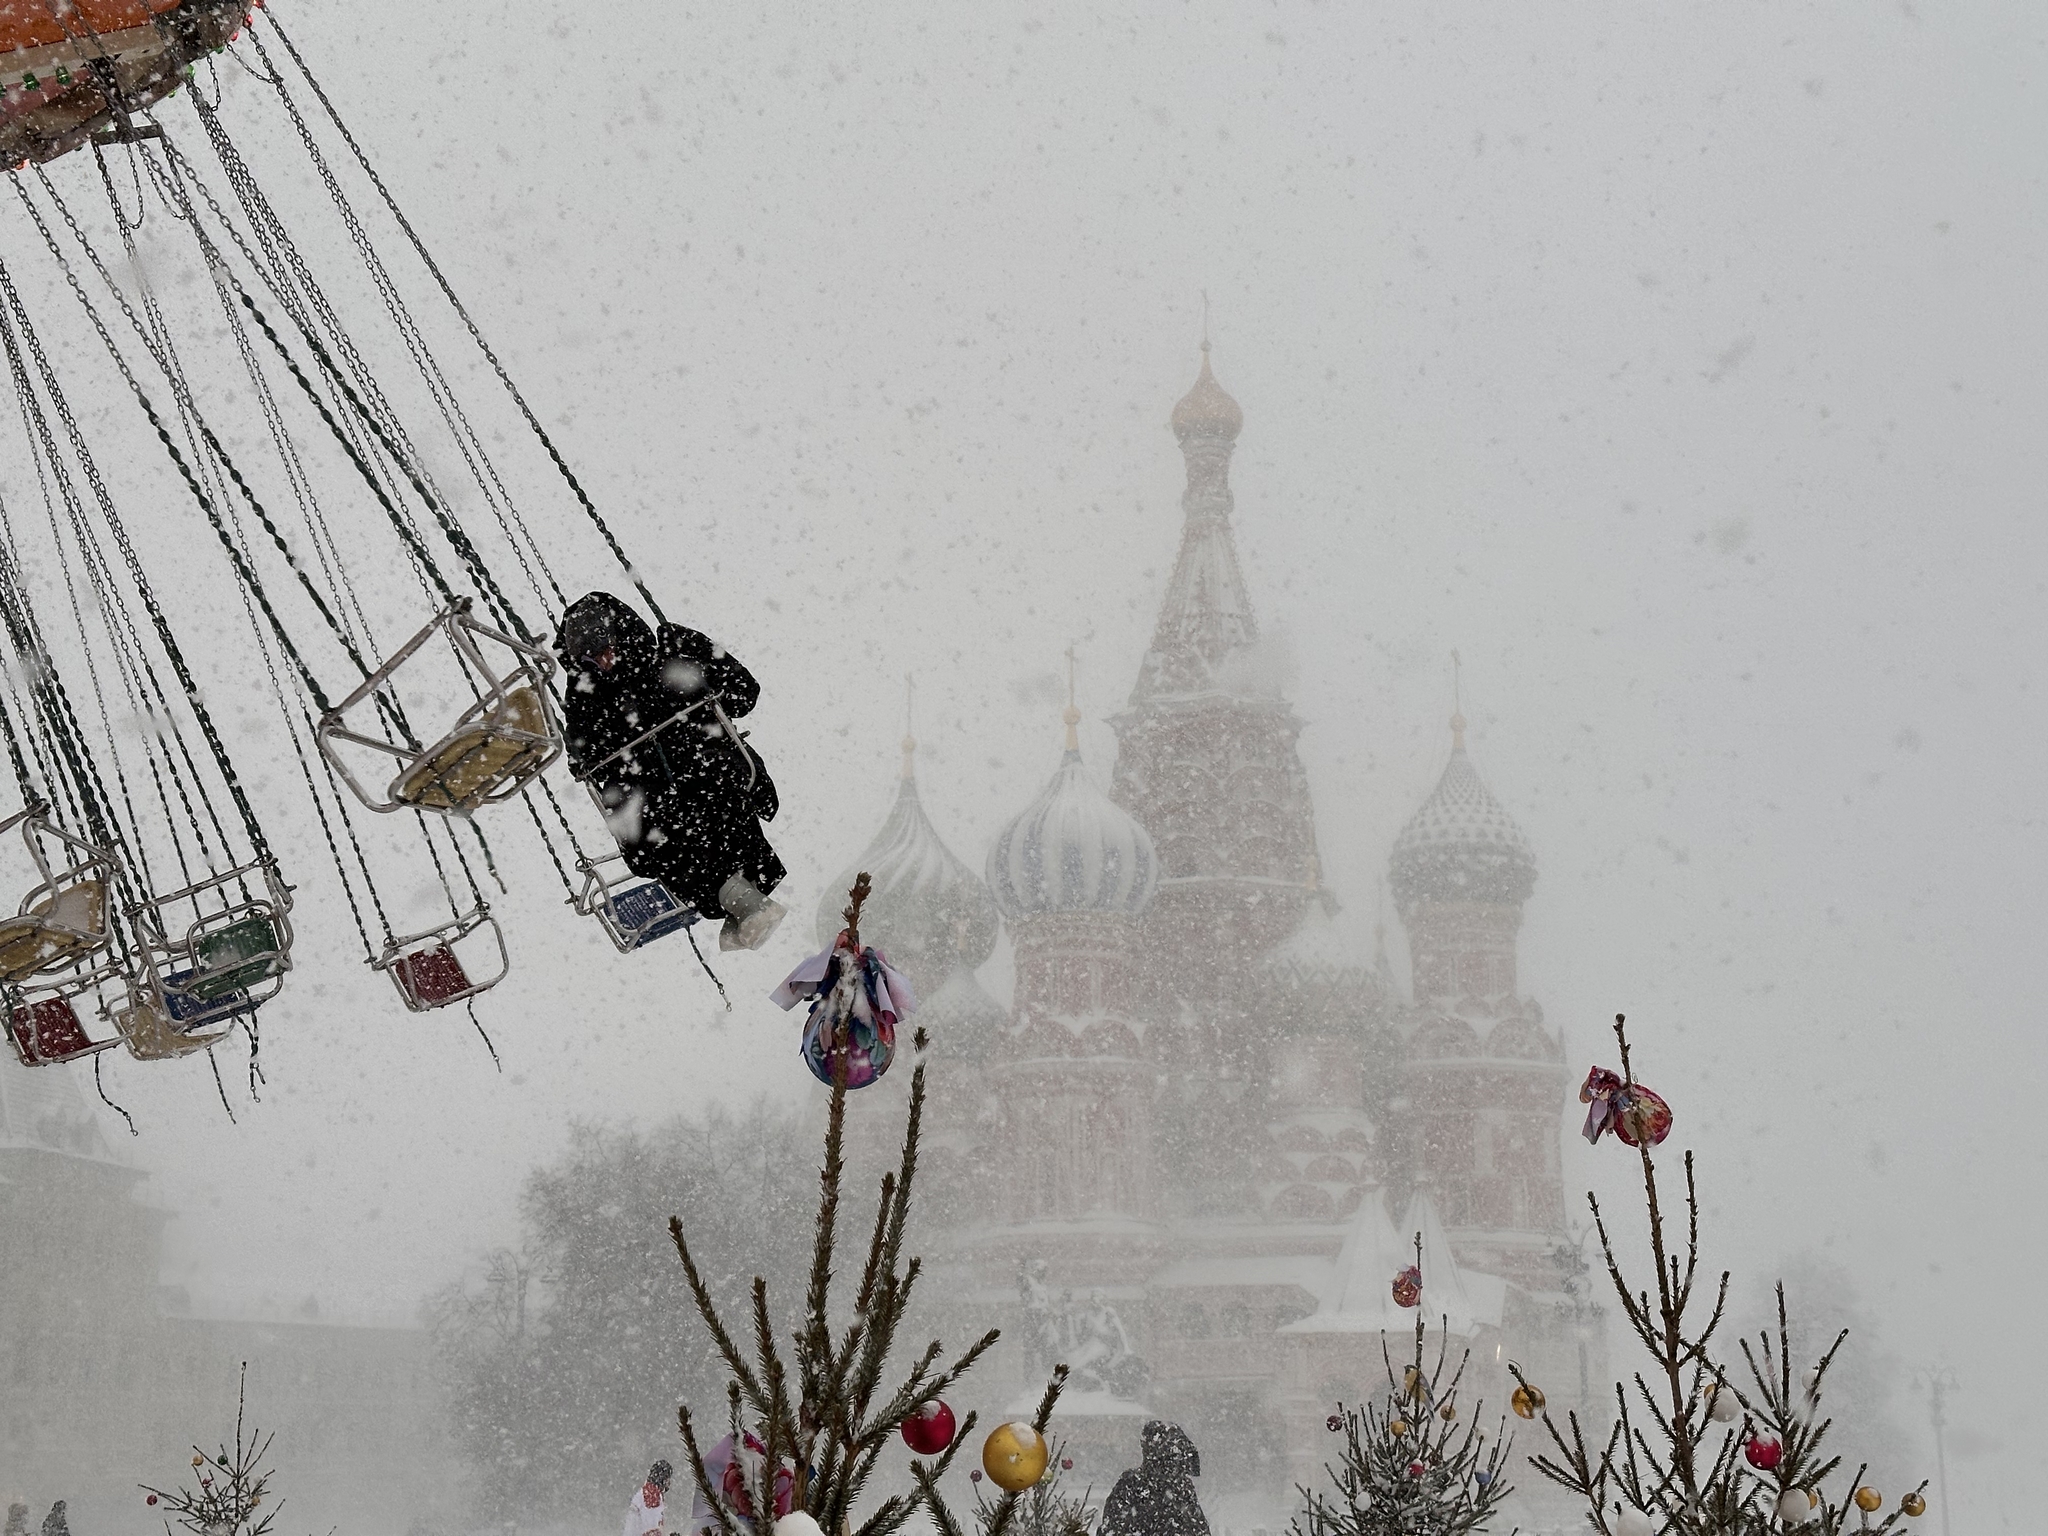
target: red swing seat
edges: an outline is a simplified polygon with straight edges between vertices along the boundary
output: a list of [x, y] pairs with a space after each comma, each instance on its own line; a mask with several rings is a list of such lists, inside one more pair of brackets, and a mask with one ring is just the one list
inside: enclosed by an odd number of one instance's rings
[[11, 1044], [24, 1067], [59, 1064], [96, 1054], [119, 1043], [118, 1037], [97, 1041], [90, 1036], [69, 997], [57, 996], [30, 1001], [17, 998], [10, 1005], [8, 1031]]

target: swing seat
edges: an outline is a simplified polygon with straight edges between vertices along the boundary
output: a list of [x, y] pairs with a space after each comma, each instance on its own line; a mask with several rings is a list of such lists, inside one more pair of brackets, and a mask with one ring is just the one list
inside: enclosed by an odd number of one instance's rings
[[477, 720], [464, 724], [424, 753], [419, 763], [393, 781], [390, 792], [392, 799], [417, 809], [462, 813], [504, 797], [555, 756], [555, 745], [537, 689], [523, 686], [509, 693], [501, 706]]
[[23, 1066], [34, 1066], [62, 1063], [95, 1054], [115, 1044], [116, 1040], [94, 1041], [88, 1034], [69, 997], [53, 997], [30, 1002], [16, 1002], [9, 1011], [9, 1039]]
[[168, 996], [162, 1008], [149, 998], [139, 998], [114, 1015], [114, 1023], [131, 1056], [138, 1061], [159, 1061], [176, 1059], [208, 1049], [225, 1037], [231, 1031], [224, 1029], [209, 1033], [189, 1032], [179, 1026], [170, 1008]]
[[208, 977], [202, 969], [194, 968], [170, 973], [161, 978], [163, 1011], [170, 1023], [184, 1033], [237, 1017], [254, 1014], [264, 998], [254, 998], [247, 989], [237, 988], [209, 996], [200, 995]]
[[239, 993], [246, 1000], [249, 990], [287, 970], [286, 945], [272, 916], [256, 911], [218, 928], [192, 936], [190, 946], [194, 967], [174, 978], [166, 977], [166, 994], [176, 985], [185, 995], [203, 1004], [217, 1003]]
[[610, 908], [619, 933], [629, 941], [625, 947], [629, 952], [693, 925], [700, 916], [693, 908], [680, 902], [659, 881], [647, 881], [610, 894]]
[[423, 1011], [447, 1005], [471, 994], [472, 984], [458, 957], [447, 945], [437, 945], [399, 958], [391, 965], [391, 974], [410, 1010]]
[[108, 940], [104, 881], [85, 880], [44, 896], [18, 915], [0, 921], [0, 983], [17, 984], [39, 973], [70, 964], [103, 947]]

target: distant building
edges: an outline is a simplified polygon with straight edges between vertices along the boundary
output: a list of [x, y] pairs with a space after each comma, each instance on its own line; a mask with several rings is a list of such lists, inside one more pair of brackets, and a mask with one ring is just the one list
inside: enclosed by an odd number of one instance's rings
[[143, 1201], [144, 1174], [109, 1147], [68, 1071], [0, 1066], [0, 1407], [0, 1497], [28, 1501], [37, 1521], [56, 1498], [66, 1499], [74, 1532], [107, 1533], [154, 1527], [137, 1484], [190, 1482], [192, 1448], [233, 1436], [239, 1366], [248, 1362], [250, 1424], [278, 1431], [271, 1462], [289, 1515], [281, 1529], [405, 1532], [418, 1523], [432, 1529], [447, 1516], [455, 1477], [421, 1331], [409, 1328], [348, 1326], [306, 1315], [269, 1319], [195, 1317], [184, 1295], [159, 1284], [164, 1212]]
[[[1384, 952], [1356, 953], [1337, 940], [1318, 858], [1312, 795], [1295, 744], [1302, 723], [1272, 678], [1234, 545], [1229, 464], [1244, 414], [1213, 377], [1205, 346], [1199, 379], [1170, 417], [1187, 466], [1182, 544], [1126, 709], [1111, 719], [1120, 748], [1106, 787], [1082, 757], [1070, 698], [1064, 755], [1040, 795], [998, 833], [980, 878], [940, 840], [918, 801], [909, 741], [896, 809], [860, 863], [875, 879], [865, 932], [926, 991], [934, 1097], [925, 1181], [931, 1285], [960, 1337], [994, 1323], [1006, 1332], [986, 1413], [1026, 1407], [1052, 1359], [1084, 1360], [1060, 1421], [1098, 1482], [1136, 1454], [1136, 1425], [1150, 1413], [1184, 1422], [1203, 1452], [1205, 1499], [1224, 1499], [1237, 1524], [1273, 1523], [1293, 1504], [1292, 1485], [1319, 1475], [1331, 1406], [1383, 1392], [1382, 1329], [1398, 1362], [1416, 1316], [1391, 1304], [1390, 1281], [1426, 1232], [1424, 1315], [1474, 1352], [1463, 1397], [1505, 1407], [1509, 1358], [1576, 1398], [1586, 1320], [1570, 1292], [1559, 1148], [1568, 1077], [1559, 1038], [1517, 986], [1516, 940], [1537, 867], [1519, 828], [1477, 775], [1457, 716], [1443, 777], [1394, 843], [1388, 879], [1412, 954], [1413, 989], [1402, 996]], [[993, 949], [998, 911], [1015, 945], [1015, 998], [1004, 1010], [973, 977]], [[838, 927], [836, 892], [819, 907], [821, 941]], [[872, 1155], [895, 1131], [864, 1115]], [[900, 1071], [874, 1090], [877, 1100], [907, 1087]]]

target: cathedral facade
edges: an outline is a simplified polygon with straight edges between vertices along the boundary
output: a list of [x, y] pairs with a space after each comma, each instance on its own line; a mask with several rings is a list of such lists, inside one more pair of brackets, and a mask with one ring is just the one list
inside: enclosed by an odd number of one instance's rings
[[[1521, 830], [1479, 777], [1455, 715], [1444, 773], [1391, 849], [1387, 880], [1409, 945], [1412, 986], [1400, 989], [1384, 953], [1354, 953], [1336, 938], [1318, 856], [1313, 796], [1295, 745], [1302, 722], [1260, 663], [1257, 618], [1236, 554], [1229, 467], [1244, 415], [1212, 374], [1205, 342], [1199, 378], [1169, 418], [1187, 466], [1180, 549], [1126, 707], [1111, 719], [1119, 750], [1108, 772], [1083, 760], [1070, 698], [1065, 751], [1042, 792], [1001, 829], [979, 870], [953, 853], [922, 811], [908, 739], [896, 807], [858, 863], [876, 883], [862, 930], [914, 979], [932, 1040], [926, 1164], [950, 1170], [925, 1184], [923, 1242], [948, 1337], [1004, 1329], [983, 1420], [1027, 1409], [1056, 1358], [1075, 1368], [1057, 1423], [1099, 1485], [1136, 1455], [1136, 1426], [1149, 1416], [1181, 1421], [1203, 1451], [1205, 1499], [1237, 1525], [1281, 1524], [1326, 1457], [1324, 1415], [1386, 1389], [1382, 1345], [1412, 1349], [1415, 1313], [1395, 1306], [1389, 1286], [1423, 1234], [1424, 1317], [1471, 1354], [1465, 1399], [1506, 1404], [1506, 1359], [1567, 1388], [1581, 1381], [1588, 1322], [1572, 1293], [1559, 1152], [1569, 1080], [1559, 1038], [1517, 984], [1517, 937], [1537, 869]], [[1006, 1007], [978, 981], [1001, 925], [1015, 948], [1014, 996]], [[843, 879], [819, 906], [820, 941], [836, 932]], [[901, 1120], [864, 1115], [879, 1158]], [[869, 1093], [902, 1095], [909, 1075], [900, 1070]]]

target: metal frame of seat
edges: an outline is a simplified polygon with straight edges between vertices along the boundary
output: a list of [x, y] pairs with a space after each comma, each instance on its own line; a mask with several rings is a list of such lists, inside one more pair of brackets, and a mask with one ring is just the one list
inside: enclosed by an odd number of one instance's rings
[[[625, 870], [624, 854], [616, 852], [596, 856], [582, 855], [575, 861], [584, 883], [571, 902], [578, 915], [595, 917], [613, 946], [625, 955], [698, 922], [700, 915], [656, 880], [619, 881], [605, 865]], [[621, 911], [620, 900], [652, 887], [669, 903], [667, 910], [658, 910], [643, 921], [635, 921], [631, 914]]]
[[[352, 693], [322, 716], [315, 733], [320, 751], [338, 777], [365, 806], [380, 813], [416, 810], [466, 817], [482, 808], [517, 796], [562, 754], [563, 731], [557, 707], [547, 685], [557, 665], [549, 653], [474, 619], [469, 599], [461, 599], [438, 615], [393, 654]], [[397, 671], [438, 636], [446, 640], [476, 697], [452, 726], [429, 745], [418, 750], [350, 727], [347, 718], [386, 690]], [[341, 748], [345, 745], [397, 758], [401, 768], [380, 794], [367, 789]], [[452, 769], [472, 763], [471, 753], [485, 746], [513, 748], [511, 756], [474, 785], [464, 789]], [[509, 669], [493, 667], [480, 641], [501, 648], [513, 658]], [[429, 770], [425, 783], [440, 787], [440, 796], [406, 792], [424, 767]], [[540, 718], [538, 731], [518, 723], [530, 699]], [[433, 767], [451, 752], [456, 755], [452, 765]]]
[[[37, 801], [0, 823], [0, 837], [17, 827], [40, 880], [24, 895], [15, 917], [0, 919], [0, 950], [28, 938], [55, 945], [47, 957], [0, 982], [32, 1000], [48, 996], [81, 994], [120, 972], [119, 958], [112, 953], [114, 889], [120, 866], [114, 854], [67, 831], [50, 819], [48, 803]], [[76, 911], [74, 896], [97, 908], [99, 927], [83, 927], [63, 919]]]
[[[486, 903], [437, 927], [390, 940], [379, 957], [370, 962], [373, 968], [390, 976], [409, 1012], [422, 1013], [468, 1000], [495, 987], [509, 972], [509, 955], [502, 928]], [[455, 962], [467, 985], [461, 988], [430, 997], [421, 987], [420, 959], [440, 952]], [[455, 946], [481, 931], [489, 934], [496, 947], [495, 967], [483, 980], [476, 980]], [[488, 952], [486, 945], [471, 943], [466, 953]]]

